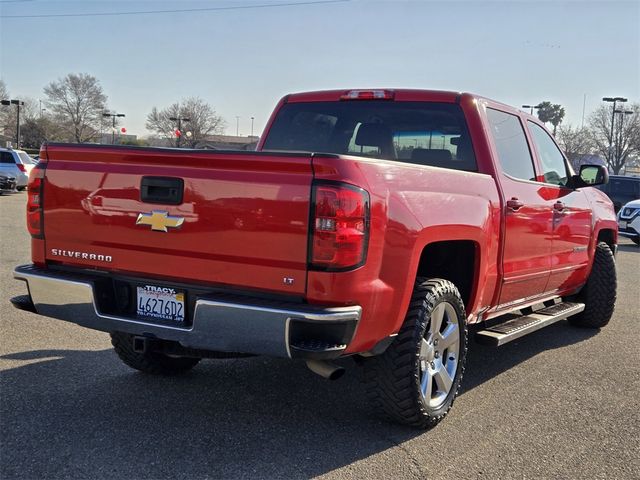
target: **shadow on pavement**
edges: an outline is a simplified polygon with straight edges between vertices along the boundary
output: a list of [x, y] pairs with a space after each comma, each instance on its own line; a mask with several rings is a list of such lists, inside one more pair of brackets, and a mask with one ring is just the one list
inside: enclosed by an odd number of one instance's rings
[[629, 244], [619, 244], [618, 247], [618, 252], [631, 252], [636, 253], [640, 252], [640, 247], [632, 243], [627, 243]]
[[[419, 435], [438, 435], [437, 429], [425, 433], [379, 420], [367, 414], [364, 389], [358, 380], [358, 369], [349, 361], [349, 375], [336, 382], [328, 382], [310, 373], [303, 364], [278, 359], [260, 358], [205, 361], [185, 376], [168, 378], [147, 376], [125, 368], [110, 349], [99, 351], [52, 350], [24, 352], [3, 356], [2, 360], [28, 360], [37, 362], [1, 371], [0, 429], [1, 433], [0, 478], [247, 478], [307, 478], [325, 473], [391, 448]], [[468, 391], [544, 350], [559, 348], [588, 339], [594, 332], [570, 328], [563, 322], [499, 349], [488, 348], [472, 343], [463, 391]]]

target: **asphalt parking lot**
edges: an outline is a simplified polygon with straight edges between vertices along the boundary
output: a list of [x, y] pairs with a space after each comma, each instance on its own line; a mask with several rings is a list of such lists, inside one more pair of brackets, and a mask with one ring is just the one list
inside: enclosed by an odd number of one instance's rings
[[310, 373], [302, 363], [264, 358], [204, 361], [188, 374], [178, 378], [151, 377], [126, 368], [111, 350], [108, 335], [13, 309], [7, 299], [25, 293], [24, 285], [11, 279], [12, 267], [29, 261], [30, 242], [24, 223], [25, 192], [0, 197], [1, 226], [0, 277], [0, 479], [114, 478], [332, 478], [639, 478], [640, 464], [640, 249], [622, 238], [618, 256], [619, 299], [613, 321], [600, 332], [576, 329], [562, 322], [498, 349], [472, 344], [462, 392], [447, 420], [428, 433], [398, 426], [369, 415], [357, 367], [349, 360], [347, 375], [332, 383]]

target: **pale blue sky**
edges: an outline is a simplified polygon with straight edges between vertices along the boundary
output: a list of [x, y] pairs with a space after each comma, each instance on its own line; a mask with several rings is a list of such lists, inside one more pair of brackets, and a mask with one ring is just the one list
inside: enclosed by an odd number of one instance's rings
[[86, 72], [98, 77], [109, 99], [109, 107], [127, 115], [124, 124], [132, 134], [145, 135], [145, 116], [153, 106], [162, 107], [184, 96], [199, 96], [211, 103], [228, 122], [227, 132], [235, 135], [236, 115], [240, 116], [240, 134], [250, 134], [250, 117], [255, 115], [255, 133], [259, 134], [277, 100], [286, 93], [317, 89], [375, 87], [400, 87], [472, 91], [516, 106], [547, 100], [565, 105], [568, 123], [581, 123], [583, 94], [587, 94], [586, 114], [598, 106], [602, 96], [617, 95], [640, 102], [640, 2], [522, 1], [500, 2], [470, 1], [380, 1], [356, 0], [334, 3], [263, 8], [118, 16], [17, 18], [24, 15], [163, 10], [294, 3], [305, 0], [174, 1], [106, 1], [0, 0], [0, 75], [14, 97], [43, 98], [42, 86], [70, 72]]

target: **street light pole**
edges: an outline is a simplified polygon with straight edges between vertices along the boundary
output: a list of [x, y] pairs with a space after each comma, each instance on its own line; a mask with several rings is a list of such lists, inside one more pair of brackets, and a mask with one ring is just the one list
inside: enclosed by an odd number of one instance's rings
[[606, 102], [613, 103], [612, 113], [611, 126], [610, 138], [609, 147], [610, 163], [613, 164], [613, 159], [614, 153], [613, 149], [614, 131], [615, 118], [616, 108], [616, 103], [618, 102], [623, 103], [627, 102], [627, 98], [621, 97], [605, 97], [601, 99]]
[[177, 123], [177, 129], [179, 133], [177, 136], [176, 143], [176, 147], [180, 149], [180, 145], [182, 136], [182, 122], [189, 122], [191, 118], [181, 117], [170, 117], [168, 118], [172, 121], [176, 121]]
[[529, 109], [530, 109], [530, 114], [533, 115], [533, 111], [534, 109], [538, 109], [540, 108], [539, 105], [522, 105], [522, 108]]
[[7, 106], [12, 104], [17, 106], [17, 114], [16, 135], [16, 148], [20, 148], [20, 106], [24, 106], [24, 102], [16, 99], [8, 100], [3, 99], [0, 102], [3, 105], [7, 105]]
[[254, 135], [254, 118], [253, 116], [249, 117], [251, 118], [251, 137], [255, 136]]
[[237, 116], [235, 117], [237, 122], [236, 127], [236, 135], [238, 138], [239, 134], [239, 122], [240, 116]]
[[20, 102], [19, 100], [12, 100], [11, 102], [17, 105], [17, 115], [16, 136], [16, 144], [18, 149], [20, 149], [20, 108], [21, 104], [24, 105], [24, 102]]
[[103, 113], [103, 117], [111, 117], [112, 119], [112, 140], [111, 145], [115, 144], [115, 135], [116, 117], [125, 117], [125, 114], [119, 113]]

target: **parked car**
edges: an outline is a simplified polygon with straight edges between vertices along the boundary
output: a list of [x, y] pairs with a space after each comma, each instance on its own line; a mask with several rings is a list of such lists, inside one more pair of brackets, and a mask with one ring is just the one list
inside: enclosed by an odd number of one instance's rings
[[618, 212], [623, 205], [633, 200], [640, 199], [640, 177], [632, 177], [615, 175], [611, 175], [607, 184], [598, 186], [600, 189], [607, 194], [612, 201], [616, 212]]
[[576, 175], [542, 122], [514, 108], [477, 95], [425, 90], [341, 90], [287, 95], [277, 106], [255, 151], [212, 151], [76, 144], [46, 144], [30, 180], [26, 219], [31, 237], [32, 264], [15, 267], [14, 277], [28, 283], [27, 295], [11, 299], [15, 307], [110, 333], [115, 351], [128, 366], [152, 374], [175, 374], [189, 370], [202, 359], [257, 354], [304, 360], [312, 371], [332, 380], [344, 372], [332, 359], [352, 356], [362, 368], [374, 406], [401, 422], [424, 429], [438, 423], [450, 410], [462, 382], [471, 325], [477, 340], [497, 347], [565, 318], [578, 327], [601, 329], [612, 317], [616, 295], [615, 253], [617, 246], [617, 222], [611, 201], [593, 185], [606, 183], [609, 175], [603, 166], [583, 165]]
[[0, 171], [0, 196], [2, 193], [15, 191], [16, 187], [16, 178], [10, 174], [6, 172]]
[[27, 187], [30, 170], [37, 164], [25, 151], [5, 148], [0, 148], [0, 170], [1, 170], [14, 176], [17, 182], [17, 190], [22, 191]]
[[634, 200], [626, 204], [619, 210], [617, 218], [618, 218], [618, 226], [620, 235], [630, 238], [635, 244], [640, 246], [640, 199], [638, 200]]

